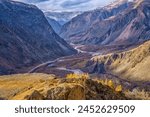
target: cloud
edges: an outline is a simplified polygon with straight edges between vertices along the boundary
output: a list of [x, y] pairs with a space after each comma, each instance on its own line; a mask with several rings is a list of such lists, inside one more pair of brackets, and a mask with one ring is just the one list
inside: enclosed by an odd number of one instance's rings
[[68, 0], [64, 2], [60, 5], [65, 8], [67, 7], [68, 8], [76, 6], [74, 7], [76, 7], [82, 4], [88, 3], [88, 2], [92, 0], [79, 0], [81, 1], [75, 0]]
[[28, 3], [38, 3], [48, 1], [50, 0], [15, 0], [13, 1], [18, 1]]
[[50, 10], [51, 11], [85, 11], [95, 9], [98, 7], [100, 7], [108, 4], [116, 0], [15, 0], [17, 1], [24, 2], [29, 4], [33, 4], [37, 6], [44, 11]]

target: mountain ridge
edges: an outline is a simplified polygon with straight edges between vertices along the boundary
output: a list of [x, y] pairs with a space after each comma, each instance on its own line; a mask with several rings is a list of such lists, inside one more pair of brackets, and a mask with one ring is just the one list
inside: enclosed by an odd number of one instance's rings
[[[150, 32], [149, 27], [149, 16], [147, 16], [150, 11], [149, 10], [149, 2], [145, 1], [143, 1], [135, 8], [137, 1], [135, 2], [126, 2], [116, 7], [111, 8], [111, 11], [107, 10], [106, 11], [107, 7], [93, 11], [86, 12], [74, 18], [62, 28], [62, 30], [60, 34], [63, 38], [70, 42], [74, 43], [85, 44], [97, 44], [101, 45], [116, 44], [127, 44], [144, 41], [150, 38], [149, 35]], [[108, 4], [108, 8], [109, 10], [109, 6]], [[144, 24], [143, 26], [141, 25]]]
[[17, 68], [19, 70], [23, 67], [27, 67], [31, 66], [35, 64], [41, 63], [48, 60], [53, 60], [59, 57], [61, 57], [67, 55], [75, 54], [77, 52], [61, 38], [57, 35], [49, 24], [44, 15], [43, 12], [33, 5], [30, 5], [18, 2], [11, 1], [5, 0], [1, 0], [0, 5], [0, 41], [0, 48], [1, 46], [0, 53], [0, 61], [4, 61], [0, 63], [0, 74], [6, 74], [15, 73]]
[[[92, 60], [98, 64], [97, 66], [101, 65], [102, 66], [96, 69], [99, 70], [103, 68], [104, 70], [102, 71], [108, 72], [117, 76], [124, 79], [132, 81], [150, 81], [150, 77], [149, 79], [150, 73], [149, 75], [150, 71], [149, 67], [150, 63], [149, 61], [150, 59], [150, 41], [148, 41], [142, 44], [137, 47], [127, 51], [119, 53], [112, 53], [107, 55], [95, 56]], [[100, 73], [100, 71], [95, 71], [98, 73]]]

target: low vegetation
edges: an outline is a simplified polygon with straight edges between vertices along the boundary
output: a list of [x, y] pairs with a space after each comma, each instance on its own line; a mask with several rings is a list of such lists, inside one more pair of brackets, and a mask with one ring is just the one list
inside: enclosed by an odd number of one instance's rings
[[99, 79], [101, 80], [96, 80], [103, 85], [109, 86], [110, 88], [117, 92], [122, 92], [123, 88], [122, 85], [116, 85], [112, 80], [108, 80], [108, 79], [103, 80]]
[[[106, 79], [104, 80], [97, 80], [97, 82], [101, 83], [103, 85], [109, 86], [110, 88], [117, 92], [122, 92], [122, 88], [123, 90], [122, 85], [115, 85], [115, 83], [111, 80]], [[72, 74], [67, 74], [66, 78], [69, 79], [89, 79], [89, 74], [87, 73], [80, 74], [70, 73]]]
[[66, 78], [69, 79], [89, 79], [89, 74], [87, 73], [78, 74], [74, 73], [70, 73], [72, 74], [67, 74]]
[[57, 77], [53, 75], [43, 74], [22, 74], [14, 75], [0, 76], [0, 99], [21, 100], [27, 100], [25, 99], [34, 100], [42, 100], [46, 99], [53, 100], [77, 100], [77, 99], [81, 100], [81, 99], [85, 100], [92, 99], [96, 100], [119, 99], [143, 99], [145, 100], [150, 99], [150, 92], [144, 91], [146, 90], [135, 89], [131, 91], [128, 90], [126, 91], [121, 84], [116, 84], [113, 80], [105, 79], [104, 80], [96, 78], [91, 80], [89, 74], [85, 73], [81, 74], [68, 74], [66, 78], [57, 78]]
[[126, 96], [131, 98], [132, 99], [145, 100], [150, 100], [150, 92], [146, 91], [143, 89], [144, 90], [134, 89], [133, 91], [129, 91], [129, 90], [124, 92]]
[[111, 89], [112, 88], [109, 88], [113, 86], [111, 81], [107, 81], [110, 87], [106, 86], [99, 82], [89, 78], [89, 74], [83, 73], [85, 74], [69, 74], [68, 73], [67, 78], [57, 78], [57, 77], [53, 75], [41, 74], [22, 74], [5, 76], [1, 76], [0, 79], [0, 99], [19, 100], [69, 100], [114, 100], [127, 99], [123, 93], [122, 92], [118, 93]]

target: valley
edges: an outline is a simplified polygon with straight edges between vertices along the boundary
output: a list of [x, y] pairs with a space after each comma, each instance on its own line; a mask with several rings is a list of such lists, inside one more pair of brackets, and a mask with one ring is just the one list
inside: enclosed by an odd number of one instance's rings
[[[93, 58], [95, 62], [96, 61], [100, 59], [97, 59], [105, 56], [109, 55], [108, 56], [112, 54], [113, 56], [115, 55], [114, 53], [118, 54], [124, 53], [125, 51], [127, 52], [133, 49], [133, 50], [137, 47], [138, 49], [140, 44], [133, 47], [129, 46], [131, 48], [121, 51], [119, 48], [118, 52], [116, 48], [115, 47], [116, 52], [113, 51], [113, 55], [111, 50], [108, 52], [108, 49], [100, 50], [102, 51], [100, 54], [96, 52], [91, 52], [80, 50], [80, 47], [84, 47], [84, 45], [81, 46], [77, 45], [76, 47], [74, 43], [73, 47], [78, 51], [78, 54], [61, 58], [57, 59], [56, 60], [51, 62], [47, 62], [36, 67], [32, 69], [33, 70], [28, 73], [39, 73], [54, 74], [58, 77], [65, 77], [68, 75], [66, 74], [74, 73], [76, 74], [89, 73], [91, 79], [97, 78], [98, 79], [108, 79], [112, 80], [117, 83], [122, 85], [126, 90], [132, 90], [136, 89], [150, 91], [150, 80], [148, 76], [146, 81], [143, 79], [135, 80], [137, 79], [132, 80], [125, 78], [119, 74], [120, 75], [118, 75], [114, 73], [106, 66], [104, 69], [104, 71], [98, 71], [104, 68], [102, 67], [104, 66], [97, 66], [97, 64], [101, 64], [102, 63], [93, 62]], [[148, 74], [148, 71], [146, 71], [146, 74]], [[107, 51], [104, 52], [104, 50], [107, 50]], [[144, 75], [141, 76], [145, 77]], [[150, 47], [150, 45], [147, 46]], [[107, 58], [106, 61], [108, 61]], [[115, 67], [116, 69], [118, 68], [116, 67]], [[148, 52], [147, 54], [149, 55]], [[148, 41], [147, 43], [149, 43]], [[145, 45], [144, 47], [146, 47]], [[149, 65], [148, 63], [147, 65]], [[142, 71], [144, 71], [143, 69]], [[137, 76], [136, 78], [138, 78]], [[106, 64], [107, 66], [107, 63]], [[134, 76], [134, 73], [133, 74]]]
[[73, 55], [59, 58], [53, 61], [49, 61], [41, 64], [35, 67], [30, 70], [29, 69], [29, 73], [45, 73], [54, 74], [60, 76], [65, 76], [69, 73], [72, 73], [78, 71], [84, 72], [82, 70], [86, 64], [88, 60], [89, 61], [92, 56], [91, 54], [87, 52], [86, 53], [82, 53], [81, 51], [79, 52], [78, 53], [78, 54]]
[[140, 99], [146, 100], [150, 99], [150, 21], [150, 4], [149, 0], [135, 0], [131, 1], [125, 0], [118, 0], [104, 7], [93, 10], [83, 12], [61, 12], [43, 11], [37, 7], [37, 6], [20, 2], [8, 0], [0, 0], [0, 99], [9, 100], [76, 100], [111, 100], [134, 99], [132, 100]]

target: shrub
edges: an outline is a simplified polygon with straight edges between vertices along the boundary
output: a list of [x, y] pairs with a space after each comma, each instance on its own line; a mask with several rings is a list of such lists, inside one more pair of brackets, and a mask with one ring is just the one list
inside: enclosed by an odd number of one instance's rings
[[103, 85], [109, 86], [110, 88], [117, 92], [122, 92], [122, 88], [123, 90], [122, 85], [118, 85], [116, 86], [114, 82], [112, 80], [108, 80], [108, 79], [103, 80], [99, 79], [101, 80], [96, 80]]
[[115, 91], [118, 92], [122, 92], [122, 85], [118, 85], [117, 87], [116, 85]]
[[66, 78], [69, 79], [88, 79], [89, 78], [89, 74], [87, 73], [80, 74], [70, 73], [72, 74], [67, 74]]
[[130, 98], [133, 99], [137, 99], [150, 100], [150, 92], [148, 91], [143, 90], [145, 89], [141, 90], [137, 88], [133, 89], [135, 90], [129, 91], [129, 90], [125, 92], [125, 95]]
[[115, 85], [114, 87], [114, 82], [111, 80], [109, 80], [107, 84], [110, 88], [114, 89]]

